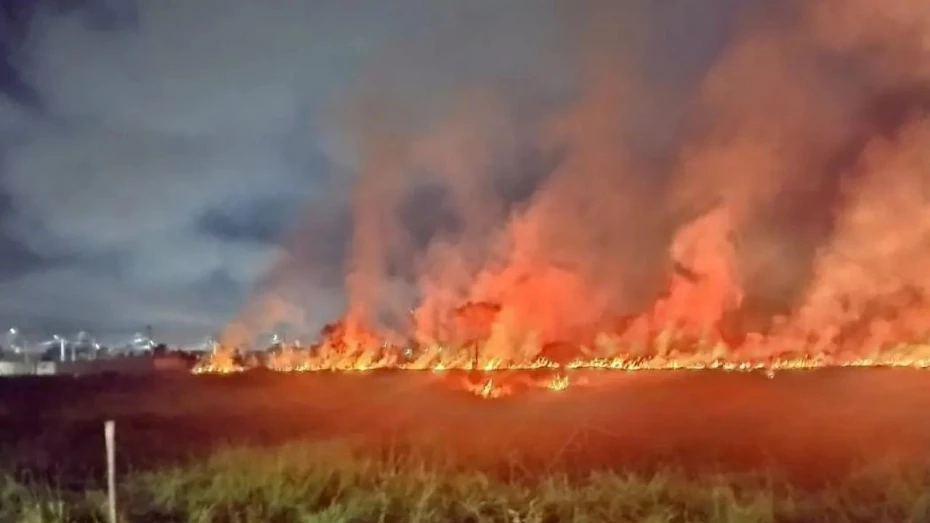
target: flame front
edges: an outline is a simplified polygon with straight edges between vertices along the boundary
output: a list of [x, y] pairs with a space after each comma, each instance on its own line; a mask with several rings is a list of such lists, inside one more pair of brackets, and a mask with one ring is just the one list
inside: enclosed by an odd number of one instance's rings
[[[500, 304], [481, 302], [457, 306], [449, 315], [444, 343], [427, 343], [422, 339], [409, 339], [400, 344], [389, 343], [376, 330], [344, 320], [323, 328], [322, 341], [309, 347], [281, 344], [248, 365], [233, 356], [232, 350], [218, 350], [194, 369], [197, 373], [238, 371], [253, 365], [283, 372], [326, 371], [358, 372], [379, 369], [430, 370], [478, 370], [482, 371], [604, 369], [627, 371], [660, 370], [712, 370], [737, 372], [798, 370], [831, 367], [901, 367], [924, 368], [930, 366], [930, 344], [907, 340], [907, 335], [930, 335], [930, 313], [924, 320], [913, 302], [891, 308], [908, 329], [898, 328], [890, 316], [854, 317], [848, 321], [864, 334], [858, 337], [843, 334], [843, 329], [816, 331], [805, 308], [765, 333], [746, 333], [736, 338], [724, 332], [722, 319], [740, 308], [743, 293], [731, 275], [733, 264], [726, 261], [736, 255], [725, 241], [730, 222], [730, 215], [716, 211], [685, 227], [670, 249], [680, 267], [673, 273], [668, 294], [642, 314], [622, 322], [599, 322], [584, 328], [564, 329], [545, 309], [546, 289], [560, 288], [559, 281], [572, 281], [572, 276], [558, 273], [508, 283]], [[551, 293], [574, 303], [574, 294]], [[822, 287], [816, 287], [811, 300], [818, 301]], [[425, 339], [437, 340], [436, 331]], [[554, 321], [557, 327], [544, 329]]]

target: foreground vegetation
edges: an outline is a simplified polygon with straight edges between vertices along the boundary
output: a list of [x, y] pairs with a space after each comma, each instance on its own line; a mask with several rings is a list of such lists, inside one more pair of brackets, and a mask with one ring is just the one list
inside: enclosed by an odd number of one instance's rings
[[[138, 472], [119, 479], [119, 507], [122, 520], [128, 522], [434, 522], [477, 522], [537, 523], [561, 521], [582, 522], [930, 522], [930, 475], [925, 468], [873, 470], [852, 476], [840, 484], [814, 491], [799, 490], [765, 475], [694, 477], [671, 471], [646, 476], [606, 471], [575, 479], [556, 471], [542, 477], [522, 477], [518, 474], [491, 476], [469, 471], [439, 456], [400, 454], [374, 457], [345, 443], [294, 444], [270, 450], [240, 448], [220, 451], [209, 459], [160, 471]], [[77, 492], [9, 477], [0, 481], [0, 522], [62, 522], [105, 521], [105, 493], [97, 490]]]

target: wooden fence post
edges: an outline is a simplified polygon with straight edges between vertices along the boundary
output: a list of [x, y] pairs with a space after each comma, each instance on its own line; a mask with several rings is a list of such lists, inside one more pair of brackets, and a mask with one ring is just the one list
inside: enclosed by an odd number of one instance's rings
[[115, 480], [115, 422], [111, 420], [106, 420], [104, 426], [104, 432], [106, 448], [107, 472], [108, 507], [108, 523], [117, 523]]

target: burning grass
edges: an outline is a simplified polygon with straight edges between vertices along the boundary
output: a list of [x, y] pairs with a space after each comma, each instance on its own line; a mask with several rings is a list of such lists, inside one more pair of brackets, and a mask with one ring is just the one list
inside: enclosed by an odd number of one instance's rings
[[515, 319], [514, 306], [527, 307], [525, 303], [493, 305], [482, 302], [457, 308], [447, 325], [453, 334], [445, 333], [445, 343], [433, 335], [410, 335], [369, 328], [348, 318], [322, 328], [320, 342], [310, 346], [280, 343], [261, 353], [241, 351], [243, 344], [219, 346], [193, 369], [195, 373], [230, 373], [257, 367], [283, 372], [340, 371], [352, 372], [379, 369], [422, 370], [515, 371], [538, 370], [563, 371], [590, 369], [631, 371], [648, 370], [713, 370], [734, 372], [802, 370], [835, 367], [930, 367], [929, 330], [913, 326], [909, 304], [862, 314], [840, 325], [826, 321], [822, 330], [799, 325], [797, 318], [776, 318], [766, 333], [725, 327], [723, 320], [736, 309], [712, 310], [709, 316], [699, 312], [706, 308], [702, 295], [711, 291], [689, 281], [674, 283], [670, 296], [657, 302], [653, 308], [627, 320], [578, 326], [563, 338], [541, 337], [546, 326], [533, 321]]
[[[428, 358], [429, 348], [417, 362], [404, 362], [395, 357], [386, 356], [380, 359], [357, 359], [352, 352], [342, 353], [343, 358], [334, 357], [332, 351], [320, 357], [319, 347], [308, 350], [284, 347], [263, 360], [256, 358], [244, 365], [224, 352], [217, 353], [219, 357], [209, 357], [201, 361], [192, 371], [196, 374], [231, 374], [245, 371], [251, 368], [263, 368], [283, 373], [336, 372], [356, 373], [383, 370], [428, 371], [443, 373], [454, 371], [469, 371], [468, 378], [457, 382], [461, 389], [484, 399], [498, 399], [512, 396], [524, 389], [538, 389], [560, 392], [574, 386], [585, 386], [590, 383], [583, 377], [573, 377], [576, 371], [673, 371], [760, 372], [771, 378], [782, 372], [804, 371], [831, 368], [899, 368], [930, 369], [930, 358], [926, 357], [927, 347], [902, 345], [894, 350], [879, 352], [870, 357], [846, 358], [832, 356], [804, 357], [750, 361], [735, 361], [717, 357], [712, 359], [702, 355], [683, 357], [674, 354], [666, 358], [629, 358], [623, 357], [584, 359], [574, 359], [563, 364], [543, 358], [524, 363], [493, 360], [477, 363], [460, 358], [455, 360], [443, 359], [443, 349], [432, 349], [435, 358]], [[515, 373], [523, 379], [513, 380]]]
[[192, 371], [196, 374], [222, 374], [238, 372], [258, 367], [281, 372], [303, 372], [326, 371], [361, 372], [379, 369], [389, 369], [442, 372], [447, 370], [492, 371], [526, 371], [545, 370], [561, 372], [575, 370], [659, 371], [664, 370], [712, 370], [730, 372], [771, 372], [842, 367], [911, 368], [924, 369], [930, 367], [930, 348], [924, 344], [904, 344], [867, 355], [850, 356], [823, 354], [816, 356], [777, 357], [762, 359], [740, 359], [727, 356], [724, 349], [709, 352], [685, 353], [672, 352], [666, 356], [640, 357], [624, 356], [583, 358], [578, 357], [562, 362], [542, 357], [522, 362], [495, 358], [470, 358], [461, 350], [453, 350], [443, 347], [428, 347], [419, 350], [416, 359], [403, 359], [403, 349], [382, 348], [377, 358], [370, 357], [371, 351], [337, 349], [324, 344], [305, 349], [298, 346], [285, 346], [260, 357], [253, 357], [245, 361], [223, 350], [203, 359]]
[[[845, 481], [820, 490], [802, 490], [769, 475], [704, 475], [697, 478], [671, 469], [647, 475], [615, 470], [594, 471], [584, 477], [573, 477], [559, 470], [531, 478], [519, 474], [519, 464], [512, 464], [509, 474], [487, 475], [462, 468], [440, 452], [392, 452], [378, 457], [346, 441], [322, 443], [298, 443], [270, 450], [235, 448], [225, 449], [202, 461], [153, 472], [133, 473], [119, 482], [120, 511], [126, 521], [224, 522], [397, 521], [476, 522], [635, 521], [666, 522], [883, 522], [926, 521], [930, 516], [930, 469], [921, 467], [872, 469], [849, 476]], [[104, 494], [98, 491], [62, 491], [48, 485], [28, 485], [3, 478], [0, 520], [14, 522], [101, 522]]]

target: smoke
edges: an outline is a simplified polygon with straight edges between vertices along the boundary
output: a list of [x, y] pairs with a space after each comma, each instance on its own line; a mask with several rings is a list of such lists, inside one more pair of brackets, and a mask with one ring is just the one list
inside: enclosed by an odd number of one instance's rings
[[924, 340], [930, 332], [930, 322], [926, 320], [927, 295], [930, 288], [925, 269], [930, 252], [928, 222], [930, 215], [930, 148], [930, 120], [915, 118], [891, 138], [872, 140], [857, 168], [857, 176], [845, 189], [845, 205], [837, 220], [834, 234], [819, 252], [814, 265], [814, 277], [797, 316], [797, 322], [803, 330], [813, 331], [816, 325], [822, 330], [817, 343], [826, 348], [867, 349], [905, 340]]
[[[713, 69], [706, 82], [704, 111], [712, 130], [685, 156], [680, 200], [715, 199], [734, 213], [734, 230], [739, 238], [740, 273], [746, 293], [769, 307], [769, 320], [777, 308], [787, 315], [787, 326], [778, 325], [769, 351], [784, 351], [786, 331], [795, 349], [819, 353], [844, 349], [862, 352], [904, 341], [923, 341], [927, 333], [907, 318], [925, 291], [916, 273], [888, 271], [890, 265], [905, 265], [923, 260], [921, 232], [910, 233], [927, 203], [921, 196], [929, 166], [918, 151], [926, 145], [918, 131], [927, 117], [926, 74], [921, 58], [926, 56], [926, 8], [918, 2], [898, 2], [880, 7], [862, 2], [805, 5], [774, 23], [751, 29]], [[880, 319], [868, 308], [883, 308]]]
[[[518, 362], [548, 356], [558, 342], [573, 342], [582, 353], [635, 353], [661, 334], [671, 332], [678, 347], [726, 344], [729, 356], [768, 357], [788, 351], [864, 353], [893, 343], [923, 341], [930, 333], [930, 321], [924, 320], [930, 283], [922, 269], [930, 259], [930, 68], [930, 8], [919, 0], [838, 1], [755, 6], [685, 98], [659, 79], [647, 36], [660, 27], [641, 5], [612, 6], [588, 3], [561, 24], [558, 72], [571, 74], [559, 87], [530, 96], [497, 77], [457, 78], [419, 105], [396, 93], [397, 71], [417, 71], [409, 62], [399, 69], [376, 67], [361, 94], [346, 97], [340, 128], [353, 158], [352, 235], [345, 272], [348, 338], [371, 329], [387, 340], [464, 346], [479, 343], [484, 358]], [[623, 20], [623, 30], [604, 20]], [[667, 109], [673, 97], [682, 110]]]

